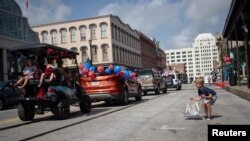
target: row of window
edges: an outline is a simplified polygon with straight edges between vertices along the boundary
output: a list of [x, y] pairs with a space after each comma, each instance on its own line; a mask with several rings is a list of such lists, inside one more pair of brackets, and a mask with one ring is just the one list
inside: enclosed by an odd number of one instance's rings
[[139, 48], [140, 44], [139, 39], [138, 39], [131, 34], [127, 32], [118, 26], [116, 26], [116, 25], [112, 23], [111, 28], [112, 26], [112, 39], [114, 39], [127, 45], [128, 46], [130, 46], [134, 48]]
[[[174, 57], [179, 58], [182, 56], [171, 56], [171, 59], [176, 58]], [[182, 58], [186, 58], [187, 56], [185, 55], [183, 55]], [[187, 55], [189, 56], [187, 57], [192, 57], [192, 55]]]
[[[182, 52], [171, 52], [170, 54], [173, 55], [178, 54], [176, 55], [185, 54], [187, 53], [184, 51]], [[192, 51], [188, 51], [188, 54], [192, 54]], [[166, 53], [167, 57], [169, 54], [169, 53]]]
[[[84, 25], [82, 25], [78, 27], [80, 28], [76, 28], [75, 26], [70, 27], [68, 30], [66, 28], [62, 28], [58, 31], [55, 29], [53, 29], [50, 31], [51, 39], [51, 44], [55, 45], [56, 44], [57, 44], [58, 33], [59, 31], [60, 32], [61, 44], [65, 44], [68, 42], [67, 39], [68, 34], [67, 33], [69, 30], [70, 42], [77, 42], [77, 36], [79, 35], [80, 39], [79, 37], [80, 41], [88, 40], [87, 39], [87, 27]], [[98, 38], [96, 36], [97, 25], [96, 24], [92, 24], [88, 26], [89, 30], [90, 36], [89, 38], [93, 40]], [[101, 38], [107, 38], [107, 23], [102, 23], [100, 24]], [[42, 31], [41, 34], [42, 37], [41, 42], [44, 43], [48, 43], [48, 31]]]
[[[102, 46], [101, 44], [101, 49], [98, 48], [98, 46], [94, 45], [93, 44], [90, 51], [92, 58], [89, 56], [88, 49], [88, 47], [84, 46], [83, 46], [78, 49], [77, 47], [73, 47], [69, 50], [72, 50], [78, 52], [80, 51], [81, 58], [82, 62], [86, 62], [89, 57], [90, 60], [91, 58], [93, 62], [98, 62], [97, 55], [98, 50], [101, 50], [102, 54], [101, 52], [102, 56], [102, 61], [109, 61], [108, 56], [108, 50], [109, 46], [107, 44], [103, 44]], [[64, 63], [67, 64], [68, 64], [67, 60], [64, 60]], [[74, 63], [73, 61], [72, 63]]]
[[140, 55], [129, 50], [128, 50], [116, 45], [113, 45], [113, 53], [114, 61], [117, 62], [124, 63], [132, 65], [138, 65], [136, 66], [140, 65], [141, 56]]
[[[210, 40], [210, 39], [206, 39], [204, 40], [197, 40], [197, 42], [205, 42], [210, 41]], [[213, 41], [213, 40], [212, 38], [211, 41]]]

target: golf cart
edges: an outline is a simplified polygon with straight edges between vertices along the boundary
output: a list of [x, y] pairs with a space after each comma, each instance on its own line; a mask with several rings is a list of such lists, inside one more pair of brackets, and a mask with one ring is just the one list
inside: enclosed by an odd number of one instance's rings
[[[18, 115], [21, 120], [26, 121], [33, 120], [35, 114], [43, 114], [46, 112], [51, 111], [55, 115], [56, 119], [65, 119], [69, 117], [70, 113], [70, 105], [76, 106], [80, 106], [81, 113], [89, 113], [91, 110], [91, 102], [89, 96], [85, 94], [85, 93], [81, 86], [79, 72], [74, 73], [75, 77], [67, 77], [65, 73], [60, 73], [59, 69], [67, 69], [65, 68], [56, 68], [52, 71], [55, 73], [55, 79], [49, 82], [44, 81], [41, 86], [37, 86], [40, 84], [40, 79], [42, 72], [38, 69], [35, 70], [32, 80], [29, 80], [26, 86], [22, 89], [23, 93], [21, 97], [18, 101], [19, 102], [18, 109]], [[41, 57], [46, 58], [52, 58], [56, 60], [60, 59], [73, 59], [76, 61], [76, 56], [79, 53], [67, 49], [47, 44], [34, 44], [32, 45], [28, 45], [19, 47], [13, 50], [15, 53], [27, 55], [31, 55], [35, 58]], [[68, 82], [61, 80], [58, 78], [63, 78]], [[75, 61], [75, 66], [78, 67], [76, 62]]]

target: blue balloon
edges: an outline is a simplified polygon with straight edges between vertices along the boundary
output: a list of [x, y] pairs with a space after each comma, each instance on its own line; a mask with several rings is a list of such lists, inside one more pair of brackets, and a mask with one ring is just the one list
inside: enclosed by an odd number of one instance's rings
[[105, 74], [110, 75], [111, 74], [111, 70], [108, 68], [105, 69]]
[[95, 68], [96, 67], [92, 66], [90, 68], [89, 66], [89, 71], [91, 71], [95, 72]]
[[120, 66], [116, 66], [114, 67], [114, 71], [116, 74], [120, 73], [121, 69]]
[[85, 63], [84, 66], [85, 68], [89, 69], [91, 66], [91, 64], [89, 63]]
[[126, 80], [130, 79], [131, 75], [130, 77], [130, 72], [126, 70], [125, 70], [124, 74], [125, 72], [125, 79], [128, 79]]

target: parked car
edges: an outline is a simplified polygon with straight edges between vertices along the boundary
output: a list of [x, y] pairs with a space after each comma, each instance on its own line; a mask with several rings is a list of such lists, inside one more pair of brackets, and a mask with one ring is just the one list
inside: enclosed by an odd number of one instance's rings
[[181, 90], [182, 88], [182, 84], [180, 79], [179, 81], [177, 74], [175, 73], [171, 74], [169, 74], [166, 78], [165, 82], [168, 88], [175, 88], [177, 90]]
[[17, 105], [18, 103], [17, 101], [20, 96], [21, 93], [19, 89], [11, 87], [8, 82], [0, 81], [0, 110], [3, 110], [5, 108]]
[[81, 82], [82, 86], [85, 90], [86, 94], [89, 95], [91, 100], [95, 102], [98, 101], [105, 101], [106, 103], [110, 103], [113, 101], [118, 101], [124, 105], [128, 104], [129, 100], [128, 101], [129, 97], [135, 97], [136, 100], [139, 101], [142, 99], [142, 95], [141, 86], [135, 78], [126, 80], [123, 78], [114, 74], [110, 74], [112, 75], [106, 75], [98, 76], [93, 80], [89, 77], [81, 77]]
[[152, 91], [156, 93], [154, 94], [159, 94], [161, 90], [162, 91], [164, 92], [162, 93], [166, 93], [168, 88], [167, 89], [167, 85], [166, 85], [164, 80], [162, 76], [159, 71], [153, 71], [152, 69], [149, 69], [145, 70], [139, 70], [135, 71], [138, 77], [138, 81], [141, 83], [142, 89], [142, 90], [145, 96], [148, 93], [146, 92]]
[[[19, 98], [18, 113], [19, 118], [24, 121], [28, 121], [34, 119], [35, 114], [43, 114], [47, 111], [50, 111], [55, 115], [56, 119], [65, 119], [69, 117], [70, 113], [70, 105], [75, 106], [79, 106], [82, 113], [87, 113], [91, 111], [91, 102], [89, 96], [84, 93], [84, 91], [80, 85], [81, 84], [79, 80], [80, 76], [78, 71], [74, 74], [79, 77], [69, 77], [59, 69], [56, 69], [53, 71], [57, 77], [50, 82], [44, 82], [40, 87], [38, 86], [40, 78], [39, 73], [39, 69], [35, 72], [32, 80], [30, 80], [23, 90], [25, 94]], [[23, 46], [17, 47], [14, 51], [15, 54], [24, 54], [28, 55], [31, 54], [36, 57], [40, 56], [44, 56], [47, 58], [51, 58], [59, 60], [64, 59], [73, 59], [76, 61], [75, 66], [77, 67], [76, 55], [79, 53], [67, 49], [55, 46], [48, 44], [41, 44], [34, 44]], [[64, 78], [64, 81], [59, 78]], [[65, 81], [70, 80], [71, 81]]]

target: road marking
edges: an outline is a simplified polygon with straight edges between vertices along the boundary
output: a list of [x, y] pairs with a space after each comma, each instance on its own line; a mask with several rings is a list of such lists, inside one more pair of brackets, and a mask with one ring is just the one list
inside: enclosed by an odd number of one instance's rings
[[183, 130], [187, 128], [181, 127], [169, 127], [166, 125], [162, 125], [160, 129], [163, 130]]
[[14, 122], [19, 121], [19, 118], [17, 117], [13, 117], [11, 118], [0, 120], [0, 125], [2, 125]]

